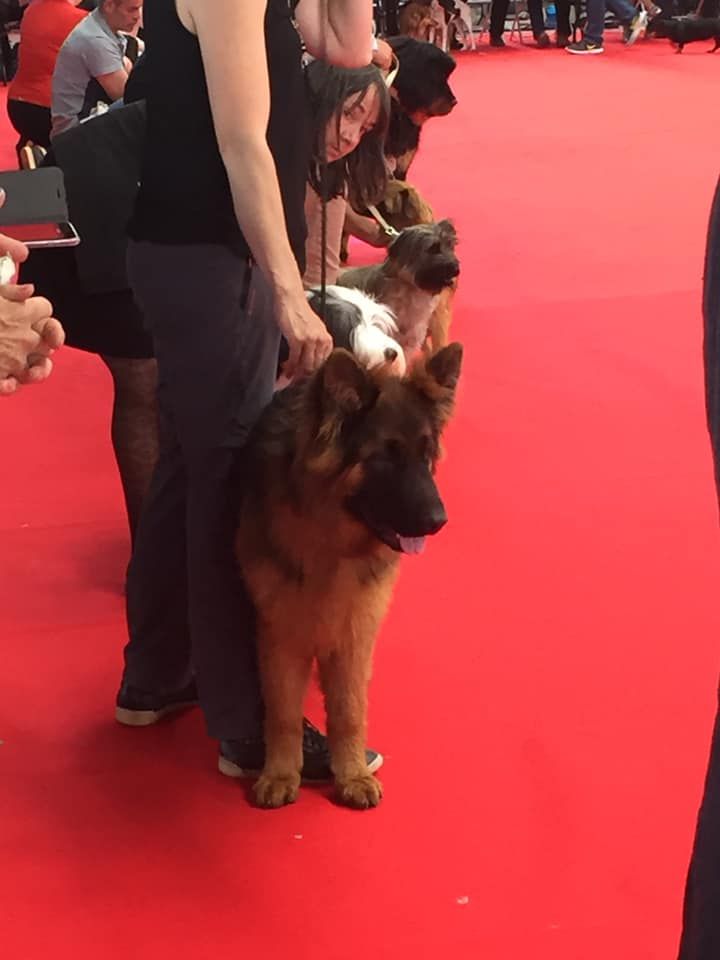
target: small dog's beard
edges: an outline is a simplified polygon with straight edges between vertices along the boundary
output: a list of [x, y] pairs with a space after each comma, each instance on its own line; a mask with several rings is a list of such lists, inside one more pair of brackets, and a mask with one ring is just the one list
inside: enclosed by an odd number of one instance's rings
[[363, 367], [370, 370], [383, 366], [387, 367], [388, 372], [398, 376], [404, 376], [406, 369], [406, 362], [403, 350], [399, 343], [382, 331], [379, 327], [366, 323], [361, 323], [352, 332], [353, 353]]

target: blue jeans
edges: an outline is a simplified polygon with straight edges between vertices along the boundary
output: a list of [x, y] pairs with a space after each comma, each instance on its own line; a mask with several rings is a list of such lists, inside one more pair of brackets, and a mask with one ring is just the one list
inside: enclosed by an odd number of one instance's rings
[[585, 39], [597, 43], [602, 43], [606, 9], [610, 9], [624, 26], [631, 23], [637, 13], [635, 6], [627, 0], [587, 0], [587, 23], [584, 33]]
[[[720, 708], [715, 723], [703, 797], [698, 817], [693, 850], [686, 885], [682, 936], [678, 960], [716, 960], [720, 955]], [[703, 308], [704, 318], [704, 357], [707, 419], [712, 447], [717, 490], [720, 497], [720, 185], [719, 181], [712, 210], [706, 253]]]

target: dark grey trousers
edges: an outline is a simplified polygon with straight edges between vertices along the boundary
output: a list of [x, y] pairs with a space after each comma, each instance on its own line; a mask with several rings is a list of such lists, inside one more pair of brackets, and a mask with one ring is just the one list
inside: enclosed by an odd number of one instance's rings
[[[703, 798], [698, 818], [693, 850], [686, 886], [682, 936], [678, 960], [718, 960], [720, 956], [720, 709], [715, 724]], [[704, 355], [707, 417], [712, 447], [717, 488], [720, 497], [720, 181], [716, 191], [711, 215], [706, 256], [703, 309], [704, 317]]]
[[273, 316], [270, 292], [259, 270], [224, 246], [167, 246], [132, 242], [128, 254], [129, 280], [153, 336], [158, 366], [161, 433], [159, 461], [139, 526], [128, 575], [127, 602], [129, 641], [125, 651], [125, 682], [141, 691], [163, 693], [177, 691], [195, 674], [209, 734], [221, 740], [256, 736], [261, 730], [262, 707], [256, 658], [253, 609], [238, 574], [233, 555], [237, 502], [234, 476], [238, 468], [237, 448], [244, 444], [250, 429], [273, 395], [280, 337]]

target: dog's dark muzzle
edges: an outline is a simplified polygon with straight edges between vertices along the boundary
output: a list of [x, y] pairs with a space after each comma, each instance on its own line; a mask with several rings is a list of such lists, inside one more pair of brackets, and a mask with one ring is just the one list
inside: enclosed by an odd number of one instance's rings
[[439, 532], [447, 523], [447, 514], [429, 467], [423, 462], [412, 462], [404, 464], [391, 464], [386, 461], [373, 464], [366, 464], [365, 480], [361, 488], [348, 502], [348, 509], [360, 520], [383, 542], [394, 550], [406, 553], [420, 553], [424, 547], [425, 538]]
[[456, 258], [446, 260], [435, 263], [419, 271], [416, 276], [416, 283], [420, 288], [433, 293], [438, 293], [453, 283], [460, 273], [460, 264]]

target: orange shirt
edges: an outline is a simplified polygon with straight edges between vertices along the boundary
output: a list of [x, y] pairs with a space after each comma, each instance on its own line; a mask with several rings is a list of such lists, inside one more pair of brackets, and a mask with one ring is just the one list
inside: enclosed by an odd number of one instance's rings
[[68, 35], [86, 15], [85, 11], [79, 10], [68, 0], [32, 0], [21, 23], [20, 34], [19, 62], [16, 75], [9, 88], [8, 98], [18, 100], [45, 107], [51, 107], [53, 73], [58, 53]]

